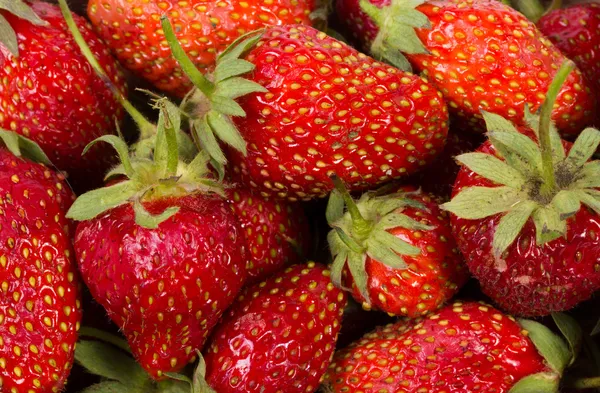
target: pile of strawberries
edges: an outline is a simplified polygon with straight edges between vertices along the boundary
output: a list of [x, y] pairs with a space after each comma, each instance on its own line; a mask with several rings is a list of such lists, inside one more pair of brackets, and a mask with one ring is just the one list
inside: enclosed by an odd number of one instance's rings
[[338, 0], [322, 4], [315, 0], [88, 0], [86, 18], [72, 13], [66, 1], [0, 0], [0, 393], [554, 393], [600, 390], [600, 354], [595, 335], [600, 332], [598, 305], [593, 296], [600, 288], [600, 162], [594, 159], [600, 144], [600, 64], [600, 4], [589, 0], [572, 6], [535, 0]]

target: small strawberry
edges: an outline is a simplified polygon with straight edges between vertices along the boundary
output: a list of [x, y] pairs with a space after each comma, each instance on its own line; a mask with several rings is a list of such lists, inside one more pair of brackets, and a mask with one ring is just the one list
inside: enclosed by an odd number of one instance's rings
[[193, 0], [187, 1], [167, 0], [162, 2], [137, 0], [124, 2], [120, 0], [90, 0], [88, 4], [88, 15], [97, 32], [108, 44], [123, 66], [154, 84], [157, 88], [183, 98], [193, 86], [172, 56], [161, 28], [160, 16], [167, 15], [173, 22], [179, 39], [187, 55], [191, 57], [195, 65], [202, 70], [212, 71], [218, 54], [227, 48], [231, 43], [244, 34], [269, 25], [294, 24], [298, 23], [311, 24], [310, 14], [316, 9], [315, 0], [278, 0], [265, 2], [254, 0], [243, 2], [228, 0]]
[[[37, 142], [59, 168], [67, 172], [77, 188], [81, 189], [101, 182], [102, 175], [112, 163], [112, 155], [106, 148], [98, 146], [87, 155], [81, 156], [85, 146], [93, 140], [114, 130], [116, 120], [123, 118], [123, 111], [110, 90], [87, 63], [70, 36], [64, 20], [57, 6], [40, 1], [27, 2], [11, 0], [11, 7], [0, 7], [0, 27], [5, 27], [0, 41], [0, 127], [17, 132]], [[110, 55], [106, 46], [93, 32], [87, 22], [82, 17], [76, 17], [76, 21], [92, 51], [107, 72], [108, 77], [123, 95], [126, 90], [125, 81], [117, 63]]]
[[161, 109], [153, 158], [129, 158], [126, 143], [113, 135], [99, 139], [115, 146], [122, 160], [121, 172], [127, 176], [127, 180], [81, 195], [69, 211], [69, 217], [80, 221], [75, 238], [75, 247], [82, 275], [92, 294], [126, 336], [135, 357], [153, 378], [160, 379], [168, 372], [179, 371], [195, 358], [195, 351], [199, 349], [225, 309], [232, 303], [246, 279], [246, 250], [241, 230], [225, 199], [206, 192], [222, 193], [215, 182], [206, 178], [208, 157], [201, 153], [191, 162], [178, 161], [176, 134], [180, 124], [179, 110], [164, 99], [156, 103]]
[[[410, 64], [429, 79], [443, 93], [451, 112], [470, 128], [480, 129], [483, 123], [480, 111], [485, 110], [519, 123], [523, 120], [525, 103], [535, 110], [540, 108], [544, 99], [544, 94], [565, 58], [560, 52], [534, 25], [518, 12], [497, 0], [339, 0], [337, 4], [338, 16], [370, 50], [376, 58], [382, 58], [404, 69], [410, 69]], [[576, 136], [583, 127], [594, 121], [595, 99], [581, 73], [578, 69], [563, 87], [552, 117], [562, 134], [566, 136]]]
[[[337, 352], [325, 378], [325, 392], [352, 392], [371, 393], [392, 392], [413, 393], [432, 392], [557, 393], [564, 370], [576, 358], [575, 350], [544, 326], [536, 322], [525, 320], [518, 321], [483, 303], [467, 302], [457, 302], [430, 316], [416, 320], [402, 320], [394, 324], [379, 328], [345, 349]], [[570, 344], [576, 340], [577, 328], [569, 318], [567, 324], [559, 325], [565, 332]]]
[[589, 82], [596, 95], [600, 97], [600, 4], [594, 3], [583, 3], [550, 12], [539, 20], [537, 24], [541, 32], [560, 49], [563, 54], [575, 62]]
[[568, 309], [589, 298], [600, 286], [600, 268], [597, 257], [600, 250], [600, 222], [599, 161], [589, 161], [600, 142], [600, 131], [591, 128], [584, 130], [574, 144], [562, 141], [550, 121], [550, 115], [561, 86], [575, 65], [569, 60], [561, 68], [548, 93], [540, 118], [528, 115], [529, 127], [518, 129], [506, 119], [489, 113], [483, 113], [488, 125], [490, 142], [482, 146], [478, 152], [457, 157], [463, 165], [455, 183], [452, 201], [442, 206], [452, 213], [453, 232], [472, 274], [480, 281], [483, 291], [505, 310], [515, 315], [540, 316]]
[[241, 226], [250, 256], [247, 262], [247, 267], [249, 279], [248, 284], [263, 280], [287, 265], [300, 263], [304, 251], [308, 251], [310, 244], [310, 231], [302, 206], [290, 204], [282, 201], [276, 201], [262, 197], [243, 187], [235, 185], [226, 189], [228, 201]]
[[264, 282], [246, 289], [215, 330], [209, 345], [204, 352], [206, 363], [206, 381], [219, 393], [305, 393], [316, 392], [333, 355], [346, 299], [343, 292], [334, 287], [329, 277], [329, 271], [322, 266], [311, 262], [305, 265], [297, 265], [275, 275]]
[[[201, 75], [181, 53], [165, 19], [164, 29], [178, 59], [197, 83], [198, 90], [186, 103], [197, 138], [216, 160], [224, 164], [226, 160], [215, 140], [216, 136], [229, 146], [229, 157], [236, 175], [242, 183], [256, 189], [264, 196], [272, 195], [293, 200], [306, 200], [326, 196], [332, 188], [329, 176], [335, 173], [354, 191], [373, 187], [384, 182], [411, 174], [429, 163], [443, 149], [448, 129], [448, 113], [440, 94], [434, 87], [417, 76], [377, 62], [333, 38], [310, 27], [298, 25], [271, 27], [232, 48], [221, 57], [212, 82]], [[254, 71], [245, 79], [230, 75], [248, 64], [254, 65]], [[235, 123], [225, 115], [235, 116]]]
[[77, 276], [69, 231], [69, 223], [65, 217], [66, 211], [74, 200], [74, 196], [62, 175], [50, 169], [48, 158], [36, 144], [14, 133], [0, 130], [0, 137], [6, 146], [0, 148], [0, 260], [0, 391], [9, 393], [16, 392], [41, 393], [62, 391], [73, 364], [74, 350], [81, 317], [81, 308]]
[[[329, 234], [328, 239], [333, 258], [332, 280], [338, 287], [349, 288], [354, 298], [366, 308], [380, 310], [390, 314], [414, 317], [424, 315], [439, 308], [447, 301], [454, 296], [467, 279], [467, 271], [451, 233], [449, 217], [439, 209], [436, 202], [428, 195], [409, 187], [395, 188], [383, 195], [366, 192], [356, 204], [339, 180], [335, 177], [336, 189], [331, 195], [327, 210], [327, 219], [333, 229]], [[344, 213], [344, 204], [349, 211]]]

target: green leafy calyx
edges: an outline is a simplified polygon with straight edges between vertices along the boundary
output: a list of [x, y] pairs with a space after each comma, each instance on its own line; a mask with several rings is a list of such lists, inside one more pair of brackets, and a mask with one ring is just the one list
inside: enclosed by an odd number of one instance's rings
[[17, 133], [0, 129], [0, 138], [8, 150], [17, 157], [23, 156], [35, 162], [51, 165], [50, 159], [47, 156], [37, 143]]
[[583, 204], [600, 214], [600, 192], [595, 189], [600, 186], [600, 161], [589, 161], [600, 144], [600, 131], [589, 128], [582, 132], [568, 152], [556, 129], [550, 120], [551, 112], [561, 87], [573, 68], [572, 62], [568, 61], [559, 71], [549, 91], [540, 116], [535, 116], [526, 110], [526, 121], [534, 132], [530, 137], [520, 133], [512, 123], [498, 115], [484, 112], [483, 116], [487, 124], [489, 141], [497, 152], [498, 156], [477, 152], [458, 156], [457, 160], [476, 174], [495, 183], [496, 187], [468, 187], [461, 191], [453, 200], [441, 207], [462, 218], [476, 220], [499, 214], [502, 216], [495, 231], [492, 245], [494, 254], [500, 257], [513, 243], [531, 218], [535, 225], [537, 245], [543, 245], [566, 235], [568, 219], [577, 214]]
[[339, 179], [333, 177], [336, 187], [330, 196], [326, 214], [329, 225], [333, 228], [328, 235], [328, 241], [334, 260], [331, 272], [332, 282], [342, 289], [342, 277], [343, 269], [347, 266], [361, 295], [365, 300], [366, 306], [371, 304], [368, 292], [368, 278], [365, 268], [365, 264], [368, 257], [395, 269], [407, 269], [403, 256], [417, 256], [421, 253], [420, 249], [393, 235], [388, 230], [401, 227], [412, 230], [426, 231], [432, 228], [412, 219], [401, 212], [408, 206], [425, 210], [423, 205], [410, 197], [410, 193], [394, 193], [380, 197], [376, 192], [366, 193], [356, 203], [350, 196]]
[[392, 0], [390, 5], [379, 8], [368, 0], [360, 0], [360, 7], [372, 20], [378, 26], [379, 31], [370, 48], [371, 54], [378, 59], [386, 61], [405, 71], [411, 71], [411, 65], [403, 54], [427, 54], [427, 50], [419, 38], [415, 29], [431, 29], [431, 24], [426, 15], [415, 9], [426, 1], [424, 0]]
[[162, 26], [174, 57], [179, 63], [182, 69], [196, 87], [186, 98], [182, 104], [182, 109], [188, 116], [192, 133], [196, 141], [201, 148], [209, 153], [213, 164], [222, 167], [226, 164], [227, 160], [219, 144], [219, 140], [245, 155], [247, 153], [246, 144], [231, 117], [243, 117], [247, 115], [242, 107], [237, 103], [236, 99], [249, 94], [268, 91], [262, 86], [241, 76], [254, 70], [255, 65], [240, 58], [245, 53], [253, 47], [260, 39], [263, 31], [252, 32], [241, 37], [222, 53], [218, 57], [215, 70], [209, 77], [202, 74], [187, 55], [177, 40], [173, 27], [166, 16], [162, 16]]
[[[37, 26], [43, 26], [47, 25], [47, 22], [43, 20], [32, 10], [31, 6], [21, 0], [0, 0], [0, 11], [6, 11]], [[0, 44], [10, 51], [13, 56], [17, 57], [19, 56], [19, 52], [17, 36], [14, 30], [6, 18], [0, 12]]]

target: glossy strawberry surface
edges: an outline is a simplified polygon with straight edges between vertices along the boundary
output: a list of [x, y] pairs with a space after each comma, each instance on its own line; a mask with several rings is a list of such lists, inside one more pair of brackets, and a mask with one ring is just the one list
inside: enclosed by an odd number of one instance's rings
[[512, 318], [487, 305], [472, 302], [462, 303], [457, 302], [424, 319], [402, 320], [394, 324], [378, 328], [347, 348], [336, 353], [325, 379], [326, 391], [375, 393], [386, 392], [445, 392], [449, 393], [480, 392], [508, 393], [513, 385], [524, 377], [548, 370], [544, 360], [518, 323]]
[[74, 351], [81, 316], [78, 277], [74, 263], [74, 255], [70, 241], [69, 226], [64, 214], [75, 198], [61, 175], [57, 174], [47, 167], [15, 156], [4, 148], [0, 148], [0, 361], [0, 385], [2, 392], [28, 392], [41, 393], [61, 391], [73, 365]]
[[279, 200], [267, 199], [243, 187], [235, 186], [227, 189], [228, 199], [233, 211], [239, 222], [246, 240], [249, 257], [247, 262], [248, 284], [263, 280], [287, 265], [304, 262], [302, 259], [304, 254], [310, 251], [310, 230], [303, 206], [288, 203]]
[[370, 188], [389, 180], [401, 177], [414, 172], [428, 163], [442, 150], [448, 130], [448, 116], [446, 107], [440, 93], [430, 84], [418, 77], [379, 62], [312, 28], [298, 25], [269, 28], [255, 48], [246, 55], [246, 59], [258, 66], [248, 78], [264, 86], [269, 92], [255, 94], [239, 99], [248, 116], [234, 119], [248, 146], [247, 157], [232, 151], [230, 155], [234, 170], [243, 182], [265, 195], [272, 195], [293, 200], [303, 200], [326, 196], [333, 187], [329, 176], [336, 173], [352, 191]]
[[153, 230], [136, 225], [132, 206], [128, 204], [113, 209], [95, 219], [79, 223], [75, 244], [81, 273], [93, 296], [105, 308], [112, 319], [123, 331], [137, 360], [154, 378], [162, 378], [165, 372], [180, 370], [195, 359], [195, 350], [202, 347], [208, 335], [224, 311], [233, 301], [246, 280], [246, 257], [245, 242], [237, 222], [225, 201], [219, 198], [199, 195], [192, 195], [180, 198], [160, 199], [145, 205], [153, 215], [173, 206], [180, 206], [180, 211]]
[[208, 347], [204, 352], [207, 366], [206, 380], [218, 393], [273, 393], [284, 392], [289, 393], [316, 392], [333, 354], [343, 312], [346, 302], [345, 294], [331, 283], [329, 272], [324, 266], [312, 263], [296, 265], [276, 274], [262, 283], [246, 289], [232, 308], [228, 311], [215, 331]]
[[[4, 48], [0, 46], [0, 128], [17, 132], [37, 142], [58, 168], [68, 172], [73, 183], [79, 188], [100, 184], [105, 171], [110, 167], [114, 155], [107, 145], [98, 145], [82, 156], [83, 149], [90, 142], [98, 137], [113, 132], [115, 125], [123, 116], [123, 110], [103, 81], [97, 76], [80, 51], [68, 30], [58, 6], [39, 1], [31, 2], [33, 11], [48, 22], [48, 26], [35, 26], [6, 12], [1, 13], [9, 22], [17, 35], [20, 51], [19, 59], [15, 58]], [[114, 84], [125, 94], [126, 88], [125, 81], [117, 63], [111, 56], [107, 47], [93, 32], [90, 25], [82, 18], [75, 15], [75, 21], [95, 56]]]
[[[567, 310], [590, 297], [600, 286], [600, 266], [596, 257], [600, 251], [600, 216], [583, 206], [574, 216], [568, 219], [566, 236], [555, 240], [542, 246], [537, 246], [535, 225], [530, 219], [514, 242], [500, 258], [494, 257], [492, 250], [493, 237], [501, 217], [497, 215], [479, 220], [462, 219], [452, 215], [451, 219], [454, 235], [471, 272], [480, 282], [482, 290], [498, 304], [501, 308], [514, 315], [534, 316], [547, 315], [555, 311]], [[454, 188], [453, 195], [457, 195], [463, 188], [478, 186], [487, 187], [496, 185], [464, 167], [459, 172]], [[495, 154], [493, 147], [487, 142], [478, 151], [490, 154]]]
[[[535, 111], [540, 108], [548, 88], [556, 72], [566, 58], [534, 25], [518, 12], [496, 0], [430, 0], [417, 7], [431, 22], [432, 29], [418, 29], [416, 33], [430, 54], [407, 55], [415, 69], [422, 73], [442, 92], [452, 114], [456, 115], [464, 125], [483, 131], [480, 110], [496, 113], [515, 122], [522, 122], [525, 104]], [[576, 69], [563, 87], [559, 96], [553, 118], [564, 136], [575, 136], [594, 120], [595, 98], [580, 71]], [[369, 47], [375, 34], [373, 24], [360, 9], [359, 0], [341, 0], [338, 4], [339, 19], [347, 23], [358, 39]], [[390, 1], [372, 0], [376, 6], [388, 6]]]
[[156, 1], [130, 0], [91, 0], [88, 4], [88, 14], [97, 31], [106, 41], [123, 66], [153, 83], [157, 88], [182, 98], [193, 87], [172, 56], [161, 27], [160, 16], [166, 15], [174, 27], [182, 47], [198, 68], [204, 71], [212, 71], [217, 55], [243, 34], [271, 25], [311, 23], [310, 15], [315, 9], [315, 0], [276, 0], [272, 1], [200, 0], [181, 1], [175, 0]]
[[[379, 261], [366, 255], [365, 268], [368, 278], [368, 292], [371, 303], [369, 307], [394, 315], [414, 317], [421, 316], [436, 310], [453, 297], [468, 279], [468, 271], [452, 235], [448, 214], [440, 209], [434, 198], [426, 193], [418, 192], [412, 187], [401, 187], [398, 192], [411, 192], [405, 196], [423, 204], [423, 209], [407, 206], [400, 211], [407, 217], [431, 227], [429, 231], [415, 230], [399, 227], [387, 229], [391, 234], [420, 249], [420, 256], [402, 256], [408, 268], [398, 269], [388, 266]], [[347, 267], [344, 276], [344, 286], [352, 288], [354, 298], [361, 303], [365, 301], [355, 284]]]

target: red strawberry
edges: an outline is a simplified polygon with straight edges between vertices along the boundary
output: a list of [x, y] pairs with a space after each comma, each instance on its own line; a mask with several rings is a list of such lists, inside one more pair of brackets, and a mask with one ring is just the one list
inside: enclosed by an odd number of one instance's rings
[[[330, 198], [327, 213], [328, 222], [333, 229], [329, 234], [328, 239], [334, 260], [332, 268], [332, 280], [337, 286], [349, 288], [355, 299], [367, 309], [373, 308], [394, 315], [417, 317], [438, 309], [455, 294], [467, 280], [467, 272], [452, 236], [448, 216], [440, 210], [437, 203], [428, 195], [409, 187], [395, 188], [383, 195], [366, 192], [356, 204], [336, 178], [336, 189]], [[344, 203], [349, 209], [344, 215]]]
[[454, 199], [443, 207], [452, 212], [452, 227], [459, 246], [473, 275], [480, 281], [483, 291], [510, 314], [538, 316], [569, 309], [591, 296], [600, 286], [600, 267], [597, 260], [600, 244], [597, 234], [600, 230], [600, 205], [598, 161], [589, 161], [600, 141], [600, 131], [587, 128], [573, 145], [561, 141], [555, 129], [550, 126], [550, 113], [561, 85], [573, 65], [570, 61], [560, 69], [557, 79], [552, 85], [542, 111], [541, 119], [528, 115], [529, 128], [520, 128], [521, 134], [508, 120], [496, 115], [484, 114], [489, 130], [490, 141], [476, 152], [457, 157], [463, 165], [454, 187]]
[[[384, 182], [413, 173], [431, 161], [442, 149], [447, 135], [448, 121], [447, 108], [435, 88], [416, 76], [375, 61], [350, 47], [310, 27], [294, 25], [269, 28], [262, 34], [241, 43], [220, 59], [218, 71], [213, 78], [216, 84], [207, 80], [198, 86], [199, 90], [187, 103], [188, 111], [193, 114], [192, 125], [201, 142], [217, 161], [225, 164], [225, 159], [212, 139], [216, 136], [231, 146], [229, 150], [231, 163], [242, 183], [256, 189], [264, 196], [272, 195], [293, 200], [306, 200], [327, 195], [332, 188], [329, 176], [335, 173], [354, 191], [373, 187]], [[256, 66], [248, 80], [228, 75], [248, 61]], [[186, 72], [194, 73], [196, 80], [203, 77], [192, 67], [186, 67]], [[224, 115], [234, 115], [238, 130]], [[176, 47], [171, 36], [167, 33], [167, 39]], [[232, 100], [246, 94], [238, 103]], [[237, 58], [247, 50], [244, 60]]]
[[600, 95], [600, 4], [594, 3], [585, 3], [553, 11], [541, 18], [537, 24], [540, 30], [544, 34], [561, 50], [563, 54], [571, 59], [576, 63], [588, 80], [591, 87], [597, 95]]
[[310, 231], [302, 206], [290, 204], [280, 201], [276, 201], [262, 197], [243, 187], [236, 186], [227, 189], [228, 201], [239, 222], [246, 239], [247, 248], [250, 254], [247, 264], [249, 283], [260, 281], [280, 270], [285, 266], [302, 262], [303, 252], [309, 251], [310, 243]]
[[344, 293], [333, 286], [329, 277], [329, 272], [323, 266], [313, 263], [291, 267], [262, 283], [246, 289], [235, 304], [226, 314], [214, 333], [209, 346], [204, 353], [206, 361], [206, 380], [218, 393], [280, 393], [311, 393], [316, 391], [333, 355], [346, 299]]
[[164, 100], [157, 103], [161, 108], [154, 161], [136, 158], [129, 160], [125, 143], [113, 136], [100, 139], [115, 145], [123, 160], [122, 169], [129, 180], [80, 196], [69, 212], [69, 216], [80, 221], [74, 241], [81, 273], [93, 296], [107, 310], [109, 315], [125, 334], [135, 357], [152, 377], [159, 379], [167, 372], [178, 371], [191, 362], [223, 312], [233, 301], [246, 280], [246, 253], [244, 239], [236, 217], [232, 213], [225, 199], [204, 193], [219, 190], [213, 181], [206, 179], [208, 156], [200, 154], [189, 164], [177, 161], [176, 125], [180, 122], [178, 109]]
[[535, 322], [523, 320], [518, 322], [514, 319], [485, 304], [472, 302], [464, 303], [457, 302], [426, 318], [415, 320], [401, 320], [395, 324], [377, 329], [349, 347], [336, 353], [325, 379], [325, 392], [358, 392], [369, 393], [392, 392], [418, 393], [425, 392], [472, 392], [519, 393], [524, 392], [557, 393], [563, 371], [574, 356], [562, 339], [552, 333], [548, 328]]
[[[565, 58], [537, 28], [521, 14], [497, 0], [460, 0], [396, 1], [391, 4], [389, 0], [339, 0], [338, 5], [338, 17], [348, 25], [376, 57], [381, 57], [397, 65], [409, 66], [408, 61], [443, 93], [452, 113], [474, 128], [481, 128], [481, 110], [498, 114], [514, 122], [522, 122], [526, 103], [534, 111], [539, 109], [544, 99], [544, 94]], [[563, 87], [553, 114], [557, 126], [564, 136], [575, 136], [594, 119], [595, 100], [578, 69]]]
[[316, 9], [315, 0], [279, 0], [264, 2], [254, 0], [243, 2], [228, 0], [193, 0], [187, 1], [167, 0], [162, 2], [137, 0], [124, 2], [120, 0], [91, 0], [88, 4], [88, 14], [99, 35], [105, 39], [123, 66], [151, 82], [158, 88], [182, 98], [193, 86], [172, 56], [161, 29], [160, 16], [167, 15], [172, 21], [185, 51], [197, 67], [204, 70], [212, 70], [218, 54], [239, 37], [248, 32], [271, 25], [303, 23], [311, 24], [309, 15]]
[[0, 391], [5, 392], [32, 392], [37, 393], [61, 391], [71, 370], [81, 315], [79, 291], [65, 209], [71, 205], [74, 197], [63, 176], [43, 165], [22, 157], [20, 151], [32, 158], [49, 163], [39, 147], [15, 134], [2, 131], [0, 136], [10, 149], [0, 147], [0, 245]]
[[[4, 11], [0, 12], [15, 33], [19, 48], [19, 57], [14, 56], [9, 50], [11, 44], [0, 46], [0, 102], [0, 127], [20, 133], [36, 141], [60, 169], [68, 172], [77, 188], [84, 188], [91, 184], [99, 184], [105, 171], [112, 163], [110, 151], [99, 146], [82, 157], [83, 147], [96, 138], [115, 129], [115, 121], [123, 117], [122, 109], [103, 80], [96, 75], [80, 52], [70, 34], [58, 6], [35, 0], [31, 5], [31, 10], [39, 16], [38, 25]], [[92, 51], [109, 76], [111, 80], [123, 94], [126, 89], [125, 82], [116, 61], [111, 57], [105, 45], [92, 31], [88, 23], [81, 17], [76, 17], [77, 23]], [[1, 37], [2, 42], [9, 42], [8, 37]], [[20, 7], [27, 7], [18, 0]]]

